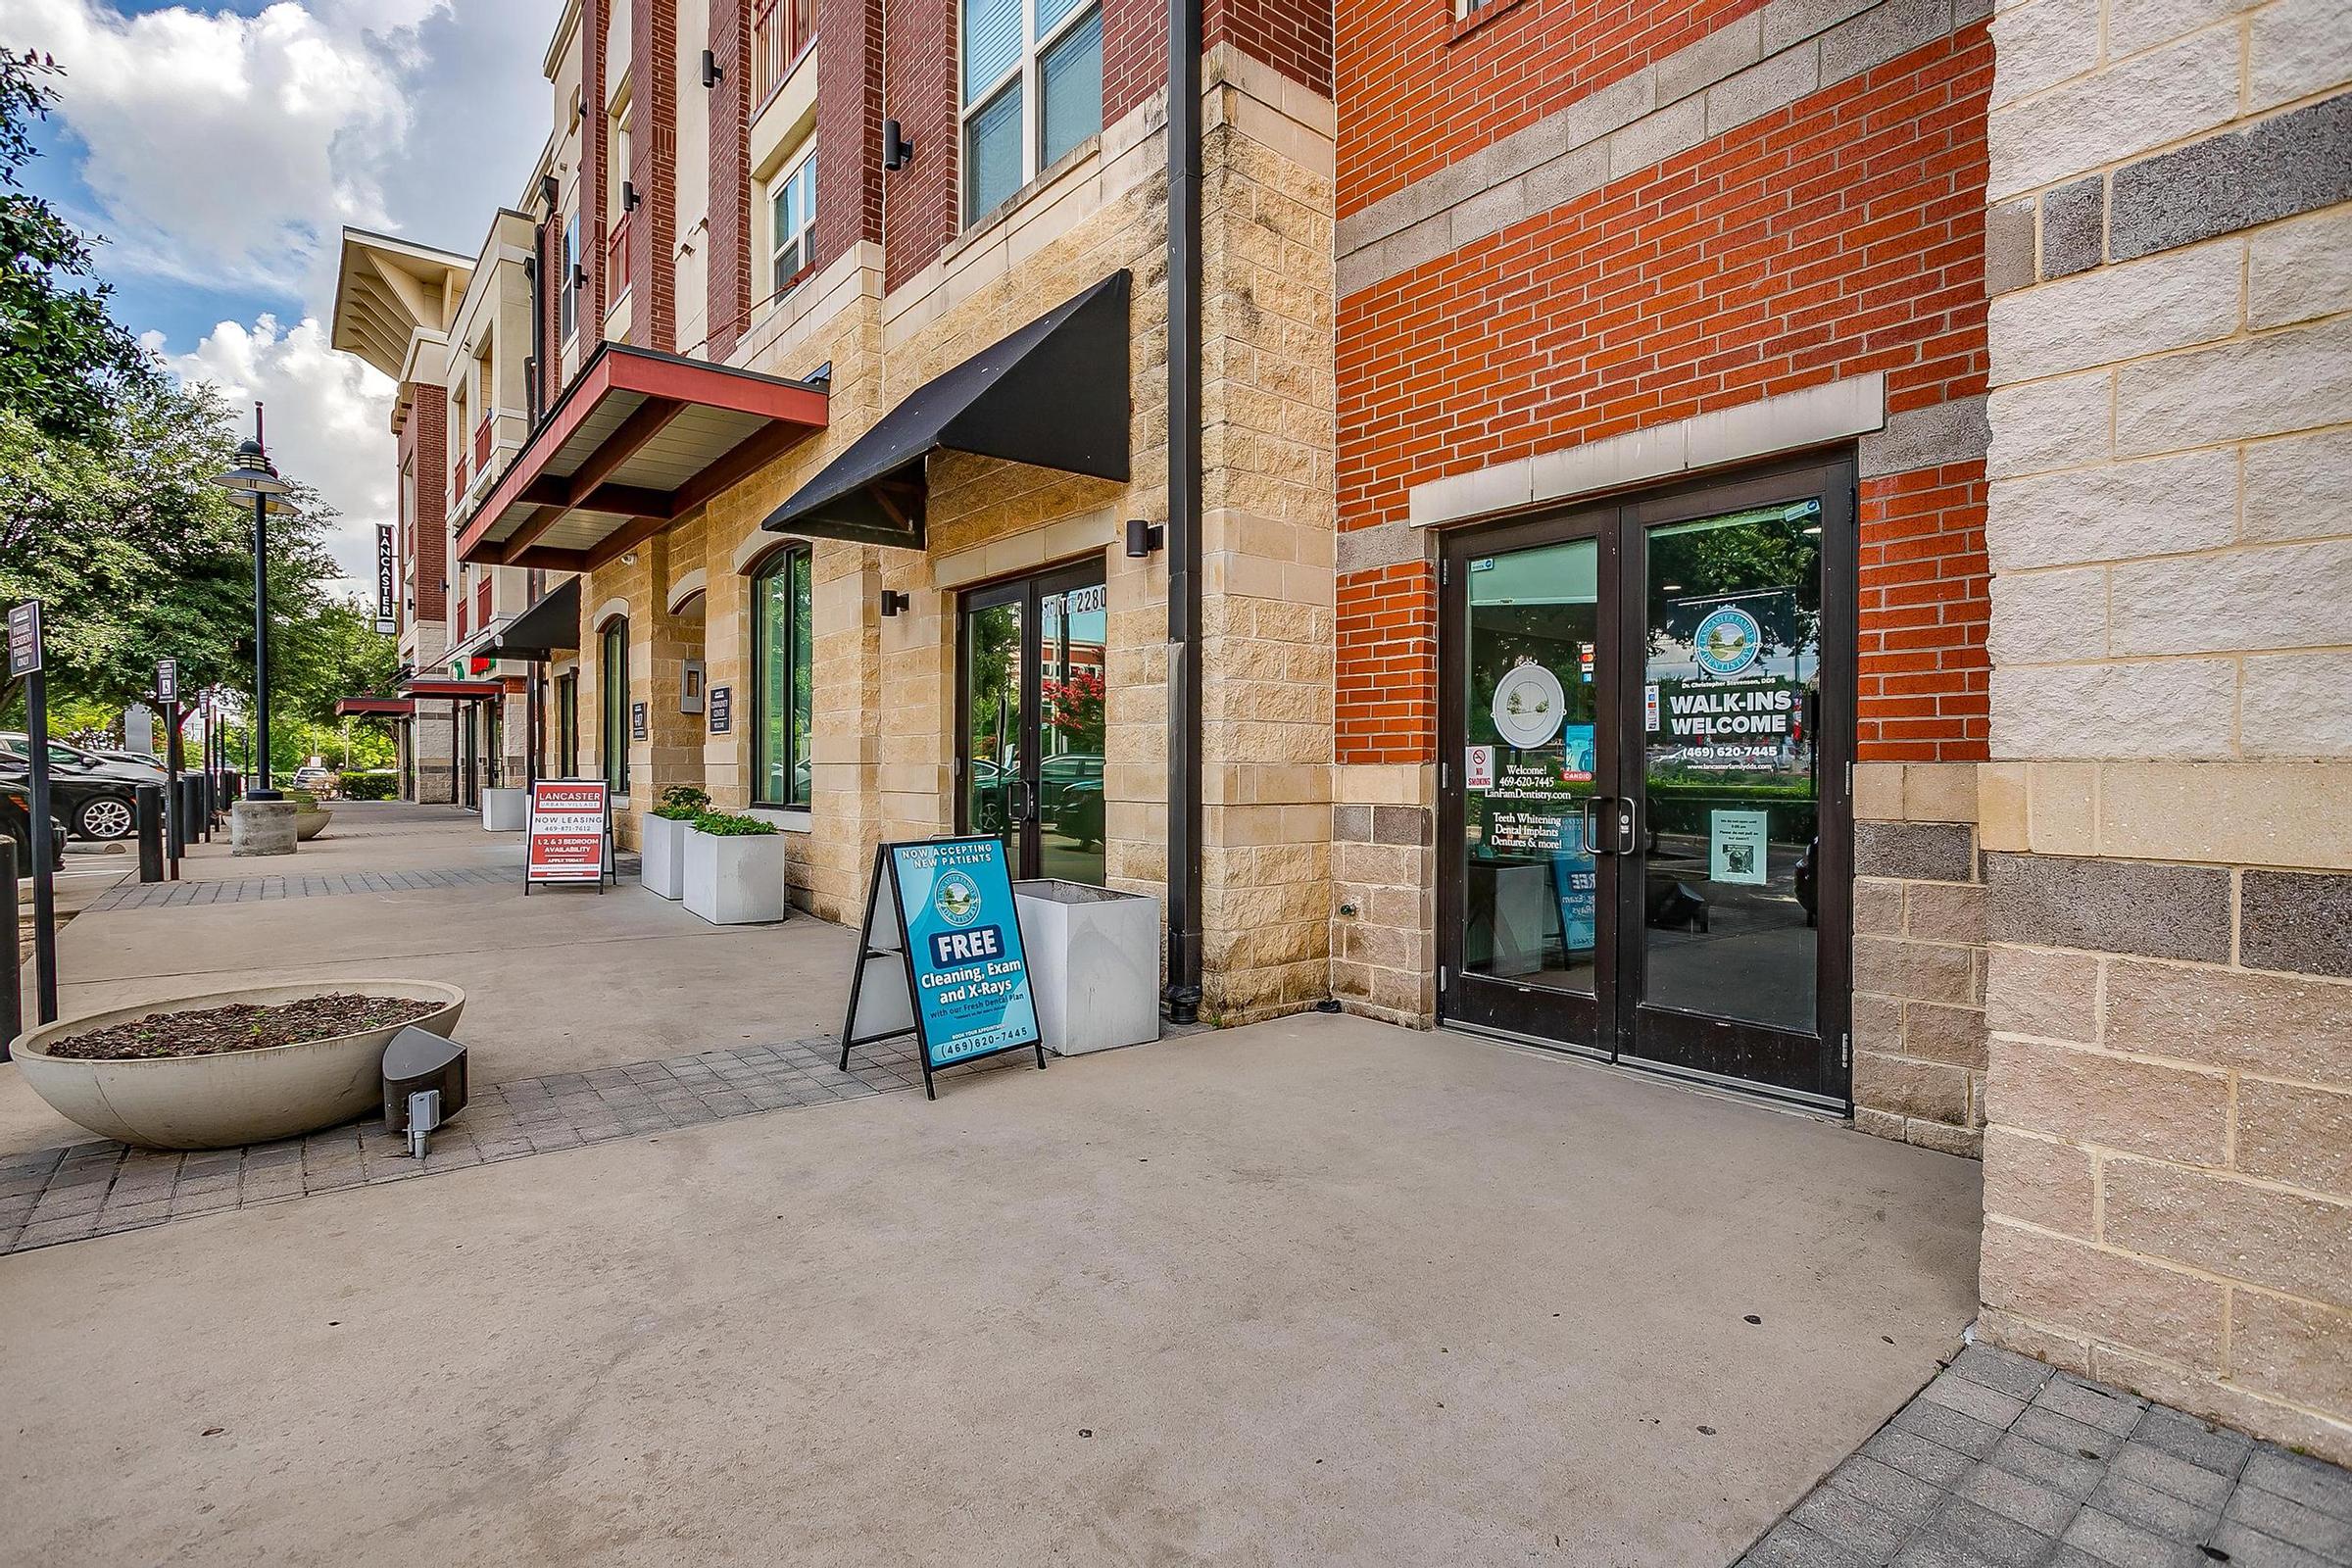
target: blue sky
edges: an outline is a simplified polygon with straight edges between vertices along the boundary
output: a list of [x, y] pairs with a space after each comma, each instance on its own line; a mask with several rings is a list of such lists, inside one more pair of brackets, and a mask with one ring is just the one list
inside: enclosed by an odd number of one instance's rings
[[516, 201], [547, 131], [551, 109], [538, 66], [562, 0], [223, 0], [204, 5], [151, 0], [0, 0], [0, 47], [52, 53], [65, 74], [25, 183], [107, 243], [97, 253], [121, 321], [148, 340], [177, 375], [214, 384], [234, 403], [268, 402], [272, 454], [342, 513], [332, 543], [353, 579], [367, 576], [374, 523], [391, 520], [394, 487], [389, 382], [327, 342], [340, 231], [347, 222], [470, 253], [479, 246], [496, 207]]

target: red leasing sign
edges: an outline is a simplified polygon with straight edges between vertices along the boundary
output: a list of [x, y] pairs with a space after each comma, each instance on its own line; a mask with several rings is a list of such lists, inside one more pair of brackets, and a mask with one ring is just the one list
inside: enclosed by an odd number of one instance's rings
[[527, 839], [526, 883], [602, 883], [606, 864], [606, 839], [609, 827], [609, 786], [605, 781], [544, 780], [533, 783]]

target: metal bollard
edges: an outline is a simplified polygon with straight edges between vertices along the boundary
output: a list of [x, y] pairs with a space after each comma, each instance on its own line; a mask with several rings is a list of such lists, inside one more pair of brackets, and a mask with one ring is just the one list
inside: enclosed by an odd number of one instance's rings
[[16, 945], [21, 929], [18, 884], [17, 847], [13, 837], [0, 836], [0, 925], [4, 925], [12, 945], [10, 956], [0, 977], [0, 1060], [10, 1059], [10, 1044], [23, 1030], [23, 1001], [22, 966]]
[[163, 833], [164, 790], [162, 784], [142, 783], [134, 787], [140, 883], [155, 883], [164, 880], [164, 846]]

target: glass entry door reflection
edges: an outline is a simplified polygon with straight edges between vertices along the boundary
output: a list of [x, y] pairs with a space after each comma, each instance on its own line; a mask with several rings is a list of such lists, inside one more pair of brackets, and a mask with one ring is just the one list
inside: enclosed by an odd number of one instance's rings
[[1831, 1102], [1846, 1100], [1850, 800], [1844, 783], [1852, 727], [1852, 467], [1839, 462], [1533, 521], [1497, 524], [1447, 541], [1442, 589], [1440, 1010], [1447, 1020]]
[[1049, 877], [1099, 885], [1105, 880], [1103, 768], [1104, 759], [1106, 608], [1103, 571], [1097, 562], [969, 593], [962, 598], [960, 624], [960, 741], [957, 760], [959, 830], [1002, 837], [1016, 877]]

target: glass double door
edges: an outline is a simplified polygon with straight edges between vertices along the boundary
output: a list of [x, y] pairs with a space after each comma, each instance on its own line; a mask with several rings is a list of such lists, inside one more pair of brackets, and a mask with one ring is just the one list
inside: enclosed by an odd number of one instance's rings
[[969, 592], [962, 596], [959, 619], [958, 830], [1002, 837], [1015, 875], [1102, 885], [1105, 878], [1104, 749], [1106, 611], [1103, 567], [1097, 561]]
[[1853, 468], [1840, 461], [1478, 530], [1447, 540], [1442, 576], [1441, 1012], [1446, 1021], [1841, 1106], [1847, 1102], [1849, 802], [1846, 795], [1853, 713]]

